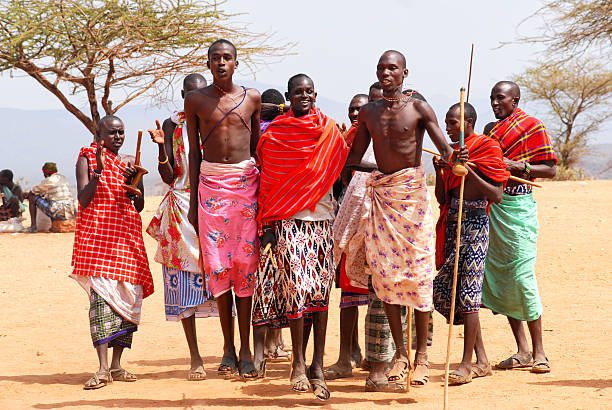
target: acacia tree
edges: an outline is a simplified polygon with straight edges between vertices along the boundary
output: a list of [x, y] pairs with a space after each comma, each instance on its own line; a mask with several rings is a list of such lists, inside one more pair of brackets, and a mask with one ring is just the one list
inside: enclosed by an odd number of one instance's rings
[[539, 34], [534, 36], [524, 36], [519, 38], [518, 42], [533, 43], [540, 43], [546, 46], [546, 55], [553, 58], [566, 60], [572, 57], [584, 55], [587, 51], [591, 54], [598, 50], [603, 58], [609, 59], [609, 54], [612, 48], [612, 2], [608, 0], [554, 0], [548, 2], [534, 13], [522, 22], [526, 22], [535, 18], [541, 19], [543, 23], [540, 27]]
[[[107, 114], [113, 114], [138, 97], [147, 96], [158, 102], [167, 101], [168, 94], [177, 78], [194, 71], [206, 70], [207, 48], [215, 39], [224, 38], [233, 41], [239, 51], [239, 58], [252, 73], [254, 65], [269, 57], [279, 57], [285, 54], [292, 44], [270, 45], [271, 35], [252, 33], [243, 25], [233, 23], [234, 14], [225, 13], [220, 7], [224, 2], [185, 0], [0, 0], [0, 71], [21, 71], [32, 77], [42, 86], [58, 98], [65, 108], [76, 117], [93, 134], [100, 117], [99, 106]], [[87, 97], [88, 109], [82, 110], [78, 106], [83, 94]]]
[[558, 154], [559, 166], [570, 168], [574, 167], [587, 147], [589, 135], [599, 130], [602, 124], [612, 117], [612, 107], [609, 100], [612, 95], [612, 72], [603, 69], [601, 65], [589, 59], [583, 59], [579, 61], [574, 60], [561, 64], [554, 65], [546, 64], [527, 69], [524, 73], [515, 77], [515, 81], [519, 84], [529, 100], [536, 102], [543, 102], [548, 108], [548, 113], [550, 118], [549, 127], [553, 144]]

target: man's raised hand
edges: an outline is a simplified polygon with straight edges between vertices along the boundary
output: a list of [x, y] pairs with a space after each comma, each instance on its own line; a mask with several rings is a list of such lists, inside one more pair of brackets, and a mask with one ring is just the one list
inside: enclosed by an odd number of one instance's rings
[[102, 146], [104, 145], [100, 142], [97, 147], [96, 154], [96, 172], [101, 172], [104, 167], [105, 159], [105, 154], [106, 148]]
[[148, 129], [148, 131], [150, 135], [153, 142], [159, 144], [164, 144], [165, 139], [164, 138], [164, 133], [160, 124], [158, 120], [156, 120], [156, 129]]

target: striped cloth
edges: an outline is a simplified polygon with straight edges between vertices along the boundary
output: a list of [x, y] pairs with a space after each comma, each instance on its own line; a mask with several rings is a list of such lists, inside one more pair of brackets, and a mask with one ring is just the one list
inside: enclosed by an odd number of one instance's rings
[[356, 135], [357, 127], [357, 123], [353, 123], [349, 129], [347, 131], [345, 137], [346, 142], [349, 148], [351, 147], [355, 139]]
[[348, 155], [349, 149], [341, 133], [333, 120], [323, 114], [317, 109], [313, 108], [309, 114], [296, 118], [291, 111], [286, 115], [276, 117], [261, 137], [257, 149], [258, 158], [261, 164], [261, 174], [259, 198], [259, 219], [264, 223], [275, 220], [286, 219], [305, 209], [314, 210], [317, 203], [330, 189], [339, 176]]
[[[75, 238], [72, 259], [73, 274], [78, 275], [104, 277], [143, 286], [143, 297], [153, 294], [154, 286], [142, 235], [142, 220], [121, 185], [126, 180], [122, 172], [127, 168], [117, 155], [107, 150], [105, 156], [105, 164], [92, 200], [86, 208], [78, 207]], [[93, 143], [90, 147], [82, 147], [78, 156], [88, 158], [89, 172], [91, 176], [96, 166], [95, 153], [98, 145]]]
[[558, 161], [555, 152], [544, 124], [534, 117], [531, 117], [519, 108], [516, 108], [512, 114], [506, 118], [497, 122], [493, 128], [489, 133], [490, 137], [499, 142], [503, 152], [504, 157], [519, 162], [538, 162], [550, 160]]
[[162, 270], [164, 281], [164, 299], [166, 320], [171, 321], [178, 321], [194, 315], [196, 318], [219, 317], [216, 301], [208, 289], [207, 282], [201, 273], [175, 269], [162, 265]]

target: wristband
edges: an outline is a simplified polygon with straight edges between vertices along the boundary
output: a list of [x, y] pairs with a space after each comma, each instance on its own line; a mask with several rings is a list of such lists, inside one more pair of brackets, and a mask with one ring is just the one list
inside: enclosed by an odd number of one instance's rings
[[529, 177], [529, 176], [531, 172], [531, 168], [529, 163], [527, 162], [525, 162], [523, 174], [525, 177]]
[[284, 110], [285, 104], [279, 104], [278, 109], [279, 107], [279, 113], [282, 114], [284, 113]]
[[166, 158], [164, 161], [159, 161], [159, 160], [158, 158], [158, 163], [161, 165], [167, 163], [168, 163], [169, 158], [167, 155]]

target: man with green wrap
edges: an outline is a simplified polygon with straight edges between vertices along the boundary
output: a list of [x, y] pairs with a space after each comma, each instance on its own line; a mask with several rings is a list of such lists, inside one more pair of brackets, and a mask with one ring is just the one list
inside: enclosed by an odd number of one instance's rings
[[[482, 290], [482, 304], [495, 312], [507, 316], [518, 347], [518, 352], [496, 365], [497, 369], [508, 369], [530, 367], [533, 373], [548, 373], [551, 369], [543, 347], [541, 318], [543, 309], [540, 299], [535, 274], [536, 250], [538, 229], [537, 206], [533, 198], [530, 185], [508, 181], [501, 202], [490, 206], [490, 241], [485, 266], [485, 275]], [[500, 81], [493, 87], [490, 98], [494, 115], [498, 120], [488, 135], [500, 143], [508, 171], [513, 175], [524, 179], [551, 178], [555, 176], [557, 159], [544, 124], [517, 107], [520, 99], [520, 89], [514, 82]], [[529, 348], [522, 321], [527, 321], [533, 345], [533, 353]]]

